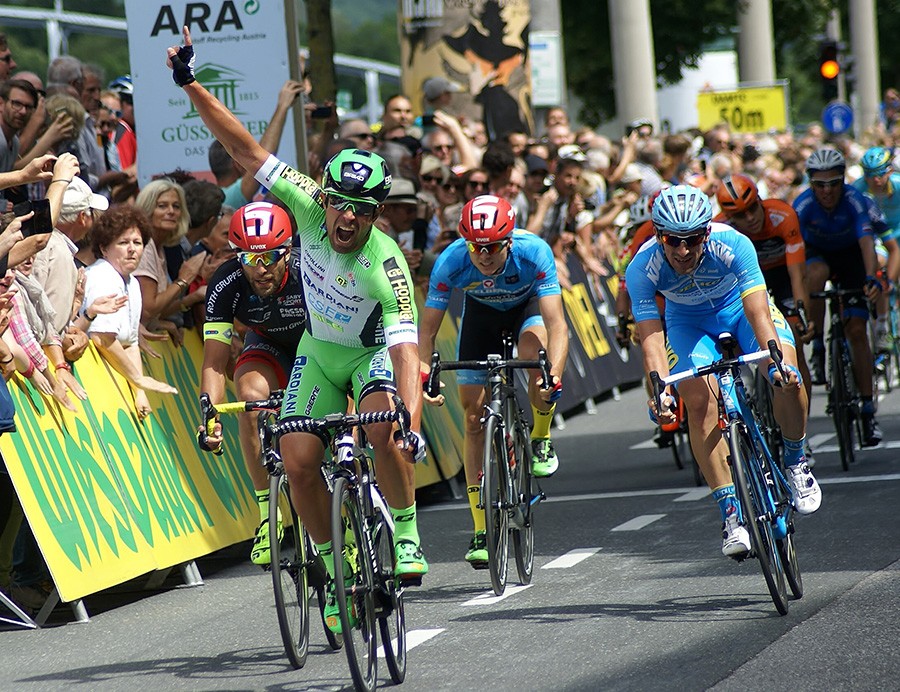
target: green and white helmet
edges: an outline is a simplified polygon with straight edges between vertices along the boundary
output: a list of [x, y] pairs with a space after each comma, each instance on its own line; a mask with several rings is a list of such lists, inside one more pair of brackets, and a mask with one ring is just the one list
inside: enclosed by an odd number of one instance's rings
[[391, 187], [391, 174], [384, 159], [373, 152], [357, 149], [344, 149], [332, 157], [326, 164], [324, 169], [323, 188], [326, 193], [338, 195], [350, 199], [376, 204], [381, 204], [387, 197]]

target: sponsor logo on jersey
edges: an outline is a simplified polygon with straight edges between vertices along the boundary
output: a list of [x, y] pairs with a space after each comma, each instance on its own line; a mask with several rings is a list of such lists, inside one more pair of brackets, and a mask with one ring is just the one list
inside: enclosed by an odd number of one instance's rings
[[451, 290], [450, 286], [443, 282], [439, 282], [436, 287], [437, 290], [443, 292], [448, 292]]
[[518, 274], [514, 274], [512, 275], [504, 277], [504, 281], [507, 285], [514, 284], [519, 282], [520, 278]]
[[386, 352], [383, 350], [378, 350], [370, 362], [370, 368], [368, 374], [369, 378], [390, 379], [392, 375], [391, 371], [386, 368]]
[[495, 283], [494, 279], [490, 278], [482, 280], [482, 285], [484, 288], [489, 290], [494, 288], [495, 287]]
[[346, 287], [348, 282], [345, 278], [341, 276], [337, 276], [335, 280], [338, 285], [342, 287]]
[[305, 415], [308, 416], [311, 414], [314, 405], [317, 399], [320, 392], [320, 388], [317, 384], [313, 389], [310, 395], [309, 399], [305, 408]]
[[384, 263], [384, 267], [396, 299], [398, 307], [399, 317], [401, 321], [414, 322], [413, 311], [412, 292], [404, 271], [397, 264], [396, 259], [392, 257], [387, 259]]

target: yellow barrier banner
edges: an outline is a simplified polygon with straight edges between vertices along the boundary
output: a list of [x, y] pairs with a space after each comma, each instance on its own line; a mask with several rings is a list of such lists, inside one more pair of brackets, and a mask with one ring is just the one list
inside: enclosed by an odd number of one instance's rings
[[178, 396], [149, 395], [155, 411], [144, 421], [137, 420], [131, 387], [103, 361], [92, 345], [72, 369], [88, 393], [88, 401], [76, 402], [77, 412], [73, 414], [34, 390], [28, 382], [16, 376], [9, 384], [16, 407], [17, 432], [0, 436], [0, 448], [28, 520], [63, 601], [71, 601], [155, 570], [170, 567], [252, 537], [259, 515], [237, 442], [237, 422], [225, 419], [227, 445], [223, 456], [201, 453], [196, 446], [194, 428], [199, 422], [197, 395], [202, 348], [197, 334], [189, 332], [181, 349], [165, 344], [155, 346], [163, 358], [150, 360], [148, 372], [178, 387]]
[[771, 131], [784, 131], [788, 128], [786, 83], [768, 86], [742, 87], [727, 91], [700, 91], [697, 96], [698, 126], [701, 130], [707, 130], [722, 122], [728, 123], [732, 132], [750, 134]]

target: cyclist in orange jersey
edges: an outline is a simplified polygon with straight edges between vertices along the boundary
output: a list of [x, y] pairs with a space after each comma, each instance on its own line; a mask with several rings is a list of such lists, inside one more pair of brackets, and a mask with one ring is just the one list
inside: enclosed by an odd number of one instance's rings
[[[724, 177], [717, 191], [717, 200], [722, 211], [714, 220], [729, 224], [749, 238], [754, 245], [766, 283], [776, 305], [784, 315], [796, 314], [798, 302], [802, 300], [804, 306], [809, 306], [810, 302], [806, 279], [805, 245], [801, 235], [797, 214], [789, 204], [777, 199], [760, 200], [756, 186], [752, 179], [742, 173]], [[788, 320], [797, 343], [807, 343], [814, 337], [814, 324], [808, 322], [805, 335], [799, 333], [800, 320], [795, 316]], [[802, 348], [797, 348], [799, 369], [809, 397], [811, 386], [809, 372]]]

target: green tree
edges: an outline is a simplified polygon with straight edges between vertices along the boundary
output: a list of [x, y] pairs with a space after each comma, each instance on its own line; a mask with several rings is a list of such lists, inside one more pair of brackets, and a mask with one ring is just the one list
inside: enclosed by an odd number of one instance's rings
[[[568, 85], [585, 103], [580, 119], [592, 125], [615, 116], [615, 106], [608, 6], [607, 0], [568, 0], [561, 4], [565, 55]], [[650, 0], [658, 81], [660, 85], [675, 84], [680, 81], [683, 69], [695, 67], [706, 46], [712, 42], [733, 35], [737, 24], [737, 3], [731, 0]], [[776, 52], [776, 75], [791, 78], [791, 91], [798, 90], [792, 101], [794, 113], [811, 109], [812, 92], [809, 85], [814, 76], [816, 42], [814, 36], [823, 32], [826, 18], [835, 0], [793, 0], [789, 3], [772, 2]]]

